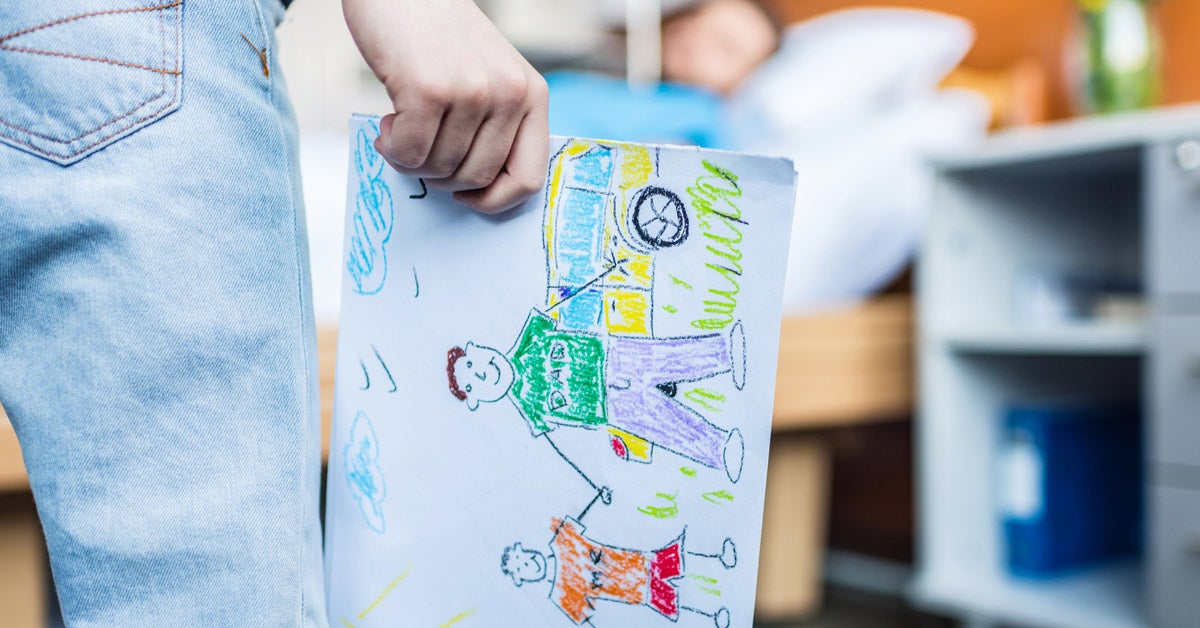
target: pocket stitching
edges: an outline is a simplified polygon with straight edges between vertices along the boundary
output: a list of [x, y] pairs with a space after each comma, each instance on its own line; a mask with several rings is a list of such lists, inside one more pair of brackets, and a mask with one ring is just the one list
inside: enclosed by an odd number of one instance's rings
[[4, 120], [0, 118], [0, 125], [5, 126], [22, 131], [34, 137], [58, 144], [66, 145], [74, 142], [109, 125], [135, 114], [140, 109], [154, 100], [162, 97], [166, 91], [165, 84], [161, 90], [135, 106], [125, 113], [97, 125], [96, 128], [70, 139], [64, 140], [44, 135], [23, 127]]
[[[12, 123], [0, 118], [0, 124], [21, 131], [38, 138], [58, 144], [67, 145], [101, 129], [134, 114], [141, 108], [164, 95], [168, 86], [163, 75], [162, 87], [159, 92], [131, 108], [128, 112], [97, 124], [93, 129], [71, 138], [63, 140], [38, 133], [30, 129]], [[95, 12], [72, 17], [18, 31], [16, 34], [0, 37], [1, 42], [21, 34], [43, 29], [50, 26], [97, 15], [137, 12], [150, 9], [126, 9], [102, 12]], [[166, 44], [164, 19], [160, 16], [159, 22], [162, 53], [162, 64], [166, 66]], [[177, 2], [172, 4], [155, 7], [154, 11], [180, 6], [183, 2]], [[180, 71], [176, 69], [161, 74], [181, 75]], [[64, 53], [48, 53], [47, 54], [70, 57]], [[0, 50], [11, 49], [0, 43]], [[126, 127], [116, 132], [119, 133], [130, 128]], [[109, 135], [99, 141], [104, 141], [113, 135]], [[13, 140], [28, 146], [30, 145], [18, 140]], [[140, 69], [153, 70], [149, 67]], [[91, 148], [94, 144], [82, 149]], [[150, 115], [157, 115], [160, 111]], [[88, 59], [80, 56], [74, 57]]]
[[[183, 0], [155, 6], [84, 13], [59, 19], [54, 21], [20, 30], [0, 37], [0, 50], [20, 50], [1, 43], [18, 36], [64, 23], [95, 16], [128, 13], [161, 11], [159, 18], [162, 59], [162, 65], [166, 65], [167, 53], [166, 22], [166, 11], [171, 8], [182, 9]], [[169, 86], [168, 75], [181, 76], [177, 56], [176, 69], [172, 71], [160, 71], [153, 68], [117, 63], [159, 73], [162, 84], [160, 91], [134, 106], [130, 111], [96, 125], [93, 129], [67, 140], [52, 138], [7, 121], [0, 118], [0, 124], [23, 132], [29, 135], [57, 144], [68, 145], [134, 114], [151, 102], [164, 96]], [[20, 145], [33, 152], [54, 159], [72, 159], [142, 123], [152, 119], [175, 105], [179, 98], [178, 78], [171, 99], [160, 108], [67, 154], [53, 153], [21, 139], [5, 135], [2, 140]], [[64, 53], [40, 52], [44, 54], [89, 60], [107, 62], [102, 59], [68, 55]], [[175, 41], [177, 51], [182, 36], [181, 29], [177, 27]]]
[[27, 34], [80, 19], [99, 16], [141, 12], [151, 12], [182, 6], [182, 0], [176, 0], [175, 2], [147, 7], [139, 7], [124, 9], [116, 9], [82, 13], [64, 17], [48, 22], [19, 30], [0, 36], [0, 43]]
[[105, 63], [117, 66], [149, 71], [161, 74], [174, 75], [180, 74], [179, 70], [173, 70], [142, 65], [108, 58], [79, 55], [68, 53], [12, 46], [0, 42], [0, 51], [20, 52], [24, 53]]
[[[113, 137], [120, 134], [141, 123], [155, 117], [175, 104], [178, 99], [174, 97], [162, 107], [152, 113], [133, 122], [67, 155], [52, 153], [20, 139], [9, 137], [4, 137], [4, 141], [17, 143], [36, 153], [49, 157], [61, 159], [80, 155]], [[147, 104], [143, 103], [139, 107]]]

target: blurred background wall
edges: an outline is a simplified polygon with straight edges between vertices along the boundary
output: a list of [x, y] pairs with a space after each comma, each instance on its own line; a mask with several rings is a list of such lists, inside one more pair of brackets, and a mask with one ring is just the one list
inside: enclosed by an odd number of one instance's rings
[[[882, 6], [930, 9], [964, 17], [975, 25], [977, 40], [964, 62], [964, 67], [997, 72], [1025, 60], [1035, 61], [1045, 73], [1048, 85], [1047, 113], [1050, 119], [1069, 118], [1075, 111], [1063, 62], [1065, 44], [1073, 27], [1073, 0], [762, 0], [785, 23], [797, 22], [844, 8]], [[382, 111], [387, 103], [373, 76], [362, 62], [342, 24], [339, 2], [324, 0], [297, 0], [280, 31], [280, 53], [304, 131], [339, 131], [344, 128], [345, 110]], [[524, 53], [553, 65], [601, 51], [606, 28], [623, 2], [591, 3], [578, 0], [480, 0], [480, 4]], [[1200, 100], [1200, 36], [1200, 0], [1161, 0], [1154, 9], [1161, 30], [1163, 50], [1163, 103], [1168, 105]]]
[[[975, 25], [978, 39], [963, 64], [983, 70], [1000, 70], [1026, 58], [1035, 59], [1045, 68], [1049, 82], [1049, 115], [1055, 120], [1073, 114], [1069, 86], [1063, 71], [1063, 48], [1072, 24], [1073, 0], [767, 0], [768, 5], [784, 20], [790, 22], [811, 18], [835, 10], [860, 6], [882, 6], [930, 9], [964, 17]], [[1196, 71], [1200, 58], [1200, 38], [1196, 35], [1200, 24], [1200, 2], [1193, 0], [1164, 0], [1156, 9], [1164, 44], [1164, 105], [1200, 100], [1200, 72]]]

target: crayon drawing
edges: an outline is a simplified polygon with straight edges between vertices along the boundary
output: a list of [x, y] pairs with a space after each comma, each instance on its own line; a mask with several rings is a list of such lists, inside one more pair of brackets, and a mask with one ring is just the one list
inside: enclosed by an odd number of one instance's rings
[[656, 445], [705, 466], [723, 470], [732, 483], [740, 478], [745, 450], [741, 430], [719, 428], [676, 398], [677, 385], [729, 373], [735, 383], [744, 377], [744, 361], [730, 349], [744, 346], [743, 326], [735, 325], [727, 338], [720, 334], [666, 338], [614, 335], [605, 337], [591, 332], [558, 329], [555, 319], [534, 309], [508, 353], [471, 342], [449, 350], [446, 369], [451, 394], [475, 411], [480, 403], [510, 398], [536, 438], [560, 426], [588, 428], [613, 427], [613, 452], [625, 460], [630, 457], [631, 442], [641, 445], [637, 459], [648, 460], [652, 448]]
[[[420, 180], [399, 175], [369, 152], [378, 128], [374, 118], [356, 117], [352, 125], [344, 285], [326, 535], [331, 615], [357, 626], [614, 626], [749, 627], [752, 623], [782, 289], [796, 173], [788, 161], [700, 150], [567, 138], [553, 138], [544, 191], [501, 219], [475, 214]], [[419, 566], [379, 604], [379, 588], [409, 563]]]
[[355, 292], [366, 295], [375, 294], [381, 290], [387, 275], [387, 252], [386, 245], [391, 236], [395, 217], [391, 190], [382, 180], [386, 162], [373, 148], [373, 138], [379, 134], [377, 123], [371, 122], [364, 128], [358, 130], [352, 158], [357, 177], [350, 183], [358, 188], [352, 218], [350, 244], [348, 248], [346, 264], [349, 278], [353, 283]]
[[724, 539], [717, 554], [692, 553], [686, 549], [686, 528], [666, 544], [650, 550], [632, 549], [597, 541], [589, 536], [582, 522], [594, 501], [581, 514], [551, 520], [551, 541], [543, 548], [526, 548], [517, 542], [505, 548], [501, 556], [500, 569], [518, 588], [531, 583], [546, 583], [549, 589], [549, 600], [576, 625], [591, 624], [593, 613], [603, 614], [601, 601], [639, 607], [643, 606], [672, 622], [678, 622], [681, 613], [687, 612], [711, 619], [716, 628], [729, 628], [730, 613], [727, 607], [701, 608], [703, 601], [691, 601], [681, 596], [680, 587], [690, 561], [710, 561], [727, 570], [737, 566], [736, 546], [731, 538]]
[[374, 532], [382, 534], [385, 530], [386, 526], [382, 509], [382, 502], [386, 493], [386, 487], [379, 463], [380, 452], [379, 445], [373, 425], [365, 412], [359, 411], [351, 425], [350, 434], [343, 455], [346, 479], [367, 525]]

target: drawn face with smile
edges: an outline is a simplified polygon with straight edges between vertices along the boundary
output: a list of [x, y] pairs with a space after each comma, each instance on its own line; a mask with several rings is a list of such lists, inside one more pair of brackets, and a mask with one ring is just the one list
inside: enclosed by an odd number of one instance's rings
[[502, 562], [502, 571], [512, 578], [514, 584], [519, 587], [526, 582], [537, 582], [546, 577], [546, 559], [540, 552], [523, 548], [519, 542], [506, 549]]
[[466, 395], [466, 402], [470, 410], [475, 410], [481, 402], [494, 402], [504, 397], [513, 383], [514, 373], [512, 365], [504, 355], [495, 349], [468, 343], [464, 349], [465, 353], [454, 362], [453, 369], [455, 379], [459, 387]]

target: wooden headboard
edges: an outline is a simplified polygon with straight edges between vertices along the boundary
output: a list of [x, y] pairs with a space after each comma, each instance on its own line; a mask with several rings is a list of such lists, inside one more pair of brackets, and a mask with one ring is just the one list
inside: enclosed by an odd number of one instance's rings
[[[786, 22], [802, 20], [843, 8], [870, 6], [908, 7], [935, 10], [964, 17], [976, 26], [978, 40], [963, 65], [974, 70], [1007, 71], [1032, 58], [1041, 64], [1048, 80], [1048, 114], [1053, 119], [1071, 116], [1070, 89], [1063, 75], [1062, 62], [1063, 45], [1072, 21], [1072, 0], [764, 0]], [[1156, 10], [1163, 37], [1164, 49], [1164, 105], [1200, 100], [1200, 38], [1194, 35], [1200, 24], [1200, 2], [1193, 0], [1161, 0]]]

